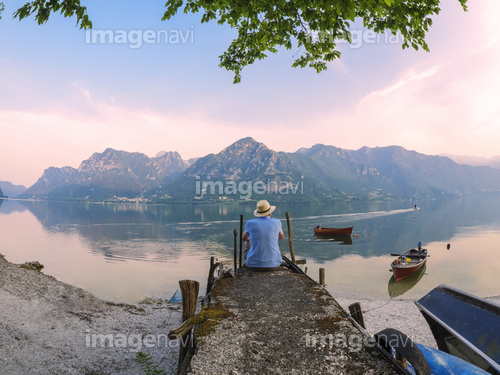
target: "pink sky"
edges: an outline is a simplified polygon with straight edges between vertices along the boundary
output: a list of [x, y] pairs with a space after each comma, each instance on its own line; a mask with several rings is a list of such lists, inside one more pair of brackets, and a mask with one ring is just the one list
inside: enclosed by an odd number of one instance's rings
[[[29, 21], [11, 22], [8, 8], [0, 22], [0, 35], [11, 29], [19, 31], [0, 43], [0, 48], [6, 52], [0, 58], [0, 73], [3, 84], [0, 90], [0, 179], [31, 186], [47, 167], [77, 166], [94, 152], [101, 152], [107, 147], [154, 156], [159, 150], [178, 151], [184, 159], [218, 152], [238, 139], [250, 136], [277, 151], [291, 151], [321, 143], [348, 149], [396, 145], [427, 154], [449, 154], [490, 157], [499, 154], [500, 126], [500, 48], [497, 18], [500, 13], [500, 3], [494, 0], [471, 1], [467, 14], [461, 11], [458, 1], [446, 0], [427, 39], [432, 53], [403, 50], [397, 45], [364, 45], [356, 50], [342, 45], [343, 57], [320, 76], [309, 69], [299, 70], [290, 68], [293, 51], [284, 51], [243, 71], [243, 83], [232, 85], [232, 75], [218, 68], [218, 56], [228, 44], [232, 34], [223, 28], [194, 25], [198, 32], [195, 45], [176, 50], [149, 46], [134, 51], [119, 49], [115, 46], [90, 46], [83, 43], [82, 32], [74, 28], [74, 24], [56, 20], [50, 25], [40, 27]], [[132, 18], [124, 20], [123, 28], [134, 27]]]

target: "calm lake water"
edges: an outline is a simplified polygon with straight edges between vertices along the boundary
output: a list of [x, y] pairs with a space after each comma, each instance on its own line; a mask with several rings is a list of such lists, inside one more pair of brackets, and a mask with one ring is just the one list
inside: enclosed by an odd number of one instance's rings
[[[317, 281], [319, 268], [325, 268], [327, 287], [334, 297], [389, 299], [389, 293], [403, 299], [418, 299], [436, 286], [444, 283], [483, 297], [500, 296], [500, 195], [417, 202], [419, 209], [413, 211], [411, 202], [356, 204], [298, 205], [279, 206], [272, 216], [281, 219], [286, 236], [285, 211], [291, 214], [295, 254], [298, 259], [307, 259], [307, 273]], [[254, 206], [179, 206], [128, 204], [97, 204], [0, 200], [0, 252], [11, 262], [20, 263], [37, 260], [45, 265], [43, 272], [67, 283], [81, 287], [106, 300], [122, 302], [137, 302], [146, 297], [169, 298], [176, 290], [180, 279], [199, 280], [201, 293], [205, 290], [210, 256], [232, 264], [233, 229], [239, 229], [239, 215], [243, 214], [245, 220], [251, 219]], [[401, 253], [417, 245], [420, 240], [430, 255], [425, 272], [406, 283], [394, 285], [390, 282], [391, 253]], [[352, 241], [323, 240], [314, 237], [313, 228], [318, 224], [327, 227], [354, 226]], [[289, 256], [287, 239], [279, 241], [282, 252]]]

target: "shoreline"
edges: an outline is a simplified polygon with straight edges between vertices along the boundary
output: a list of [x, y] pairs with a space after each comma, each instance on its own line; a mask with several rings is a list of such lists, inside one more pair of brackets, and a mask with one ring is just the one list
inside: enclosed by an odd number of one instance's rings
[[413, 342], [437, 348], [436, 342], [428, 325], [425, 319], [412, 300], [394, 299], [390, 300], [362, 299], [361, 298], [353, 299], [341, 297], [334, 297], [341, 306], [349, 313], [348, 306], [355, 302], [359, 302], [362, 308], [367, 332], [372, 336], [386, 328], [391, 328], [396, 329], [408, 336]]
[[167, 300], [147, 299], [138, 304], [120, 304], [104, 301], [95, 297], [90, 293], [80, 288], [69, 285], [41, 272], [22, 268], [17, 264], [10, 263], [0, 254], [0, 354], [0, 368], [8, 375], [97, 374], [107, 374], [134, 375], [141, 374], [140, 365], [136, 358], [137, 352], [143, 352], [151, 355], [154, 362], [169, 375], [177, 366], [179, 341], [168, 340], [167, 333], [181, 324], [181, 307], [177, 304], [170, 304]]
[[[396, 329], [408, 336], [413, 341], [437, 349], [437, 344], [427, 322], [420, 311], [415, 304], [413, 299], [406, 299], [398, 298], [389, 300], [381, 300], [365, 298], [358, 298], [354, 299], [350, 298], [334, 296], [335, 300], [349, 313], [349, 305], [356, 302], [360, 303], [362, 308], [367, 332], [372, 336], [377, 333], [386, 328], [391, 328]], [[500, 306], [500, 295], [484, 298], [490, 302]]]
[[[167, 374], [172, 374], [177, 366], [179, 341], [169, 341], [166, 334], [181, 324], [181, 306], [158, 299], [147, 299], [137, 304], [112, 303], [97, 298], [87, 291], [60, 281], [39, 271], [29, 270], [8, 261], [0, 253], [0, 343], [0, 368], [9, 375], [98, 374], [141, 375], [140, 365], [136, 358], [138, 351], [150, 354], [154, 363]], [[427, 323], [412, 299], [397, 298], [390, 300], [363, 298], [356, 299], [332, 295], [346, 312], [351, 303], [360, 302], [363, 309], [367, 332], [372, 335], [386, 328], [394, 328], [404, 333], [415, 342], [436, 348], [436, 344]], [[500, 295], [486, 299], [500, 306]]]

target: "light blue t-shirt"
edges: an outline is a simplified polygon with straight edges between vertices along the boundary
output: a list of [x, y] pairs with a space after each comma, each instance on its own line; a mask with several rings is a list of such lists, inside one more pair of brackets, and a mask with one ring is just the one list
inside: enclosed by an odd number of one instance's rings
[[251, 246], [246, 257], [246, 263], [248, 267], [278, 267], [282, 262], [282, 258], [278, 244], [278, 236], [282, 229], [281, 221], [267, 216], [263, 216], [247, 221], [245, 227], [245, 233], [249, 234]]

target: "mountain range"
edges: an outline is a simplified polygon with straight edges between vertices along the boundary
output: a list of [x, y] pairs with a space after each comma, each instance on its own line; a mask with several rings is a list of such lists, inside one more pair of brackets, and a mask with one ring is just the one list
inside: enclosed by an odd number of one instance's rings
[[19, 195], [28, 189], [25, 186], [21, 185], [15, 185], [10, 182], [6, 181], [0, 181], [0, 197], [2, 197], [2, 191], [4, 196], [10, 197], [14, 197]]
[[464, 164], [474, 166], [488, 166], [496, 169], [500, 169], [500, 156], [494, 156], [490, 158], [478, 157], [468, 156], [464, 156], [445, 154], [441, 154], [441, 156], [448, 157], [454, 161], [460, 164]]
[[144, 154], [119, 151], [109, 148], [101, 153], [95, 153], [88, 159], [83, 161], [77, 169], [70, 167], [48, 168], [34, 185], [18, 196], [22, 198], [94, 201], [108, 201], [129, 200], [164, 203], [182, 203], [271, 199], [275, 201], [302, 202], [324, 202], [354, 200], [389, 200], [434, 198], [438, 196], [500, 191], [500, 170], [487, 167], [470, 166], [459, 164], [447, 157], [426, 155], [397, 146], [369, 148], [365, 147], [354, 151], [318, 144], [310, 148], [302, 148], [293, 153], [277, 152], [251, 138], [243, 138], [218, 153], [186, 161], [176, 152], [160, 152], [153, 159]]

